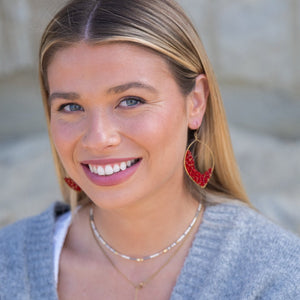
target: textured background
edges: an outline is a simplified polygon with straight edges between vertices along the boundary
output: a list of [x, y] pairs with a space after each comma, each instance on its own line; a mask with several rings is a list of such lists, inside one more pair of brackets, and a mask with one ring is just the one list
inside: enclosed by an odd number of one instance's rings
[[[180, 2], [191, 17], [199, 32], [212, 62], [220, 85], [231, 130], [234, 147], [246, 188], [253, 203], [261, 212], [286, 228], [300, 234], [300, 59], [300, 2], [295, 0], [182, 0]], [[19, 218], [37, 213], [54, 201], [60, 199], [51, 158], [38, 84], [37, 71], [37, 60], [39, 39], [47, 22], [53, 14], [65, 1], [59, 0], [0, 0], [0, 227]]]

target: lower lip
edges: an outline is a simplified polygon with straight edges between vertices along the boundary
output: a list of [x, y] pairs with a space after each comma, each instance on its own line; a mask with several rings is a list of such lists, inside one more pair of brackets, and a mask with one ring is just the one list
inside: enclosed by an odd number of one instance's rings
[[122, 171], [109, 175], [101, 176], [91, 172], [88, 166], [86, 165], [82, 165], [85, 173], [90, 180], [91, 181], [95, 184], [99, 186], [111, 186], [120, 184], [124, 182], [130, 178], [135, 172], [139, 166], [141, 162], [141, 160], [139, 160], [139, 161], [130, 167], [125, 169], [126, 170]]

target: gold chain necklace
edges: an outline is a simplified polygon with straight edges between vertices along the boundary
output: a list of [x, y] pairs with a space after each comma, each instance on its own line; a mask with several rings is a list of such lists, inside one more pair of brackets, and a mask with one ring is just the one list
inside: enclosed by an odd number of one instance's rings
[[[135, 289], [135, 293], [134, 300], [138, 300], [138, 292], [143, 288], [161, 272], [163, 268], [165, 268], [176, 255], [182, 247], [186, 239], [184, 239], [169, 257], [163, 265], [161, 266], [153, 273], [147, 278], [145, 280], [141, 281], [137, 284], [136, 284], [127, 277], [116, 265], [105, 251], [105, 250], [101, 244], [101, 243], [97, 237], [90, 222], [90, 224], [94, 239], [104, 255], [110, 263], [115, 270]], [[189, 236], [190, 235], [192, 231], [190, 230], [186, 235], [185, 237]], [[196, 220], [199, 217], [197, 216]], [[202, 211], [202, 206], [201, 209]]]

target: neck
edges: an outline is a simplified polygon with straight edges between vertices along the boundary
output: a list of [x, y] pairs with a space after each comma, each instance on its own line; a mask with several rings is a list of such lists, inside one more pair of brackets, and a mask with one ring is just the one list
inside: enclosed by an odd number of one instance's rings
[[114, 248], [118, 251], [133, 257], [138, 257], [150, 255], [164, 248], [175, 241], [182, 235], [189, 225], [194, 217], [199, 203], [192, 198], [185, 190], [180, 193], [167, 193], [168, 196], [161, 197], [155, 195], [131, 205], [130, 207], [124, 207], [116, 209], [105, 210], [94, 206], [94, 213], [95, 223], [102, 237]]

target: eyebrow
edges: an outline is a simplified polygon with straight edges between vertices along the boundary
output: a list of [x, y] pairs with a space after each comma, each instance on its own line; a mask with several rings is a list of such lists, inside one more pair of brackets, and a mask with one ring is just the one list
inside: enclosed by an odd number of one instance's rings
[[108, 89], [107, 94], [111, 93], [115, 94], [124, 92], [132, 88], [144, 89], [148, 90], [153, 93], [157, 93], [157, 91], [154, 87], [141, 82], [131, 82], [127, 83], [113, 87]]
[[[158, 92], [153, 86], [140, 82], [131, 82], [127, 83], [110, 88], [107, 90], [107, 94], [115, 94], [122, 93], [132, 88], [145, 89], [153, 93], [158, 93]], [[57, 98], [61, 99], [70, 100], [76, 100], [80, 99], [80, 95], [76, 93], [72, 92], [55, 92], [50, 95], [48, 99], [49, 103], [55, 99]]]
[[76, 100], [80, 99], [80, 95], [76, 93], [71, 92], [69, 93], [59, 92], [55, 92], [53, 93], [49, 96], [48, 100], [51, 104], [51, 100], [52, 101], [57, 98], [69, 100]]

